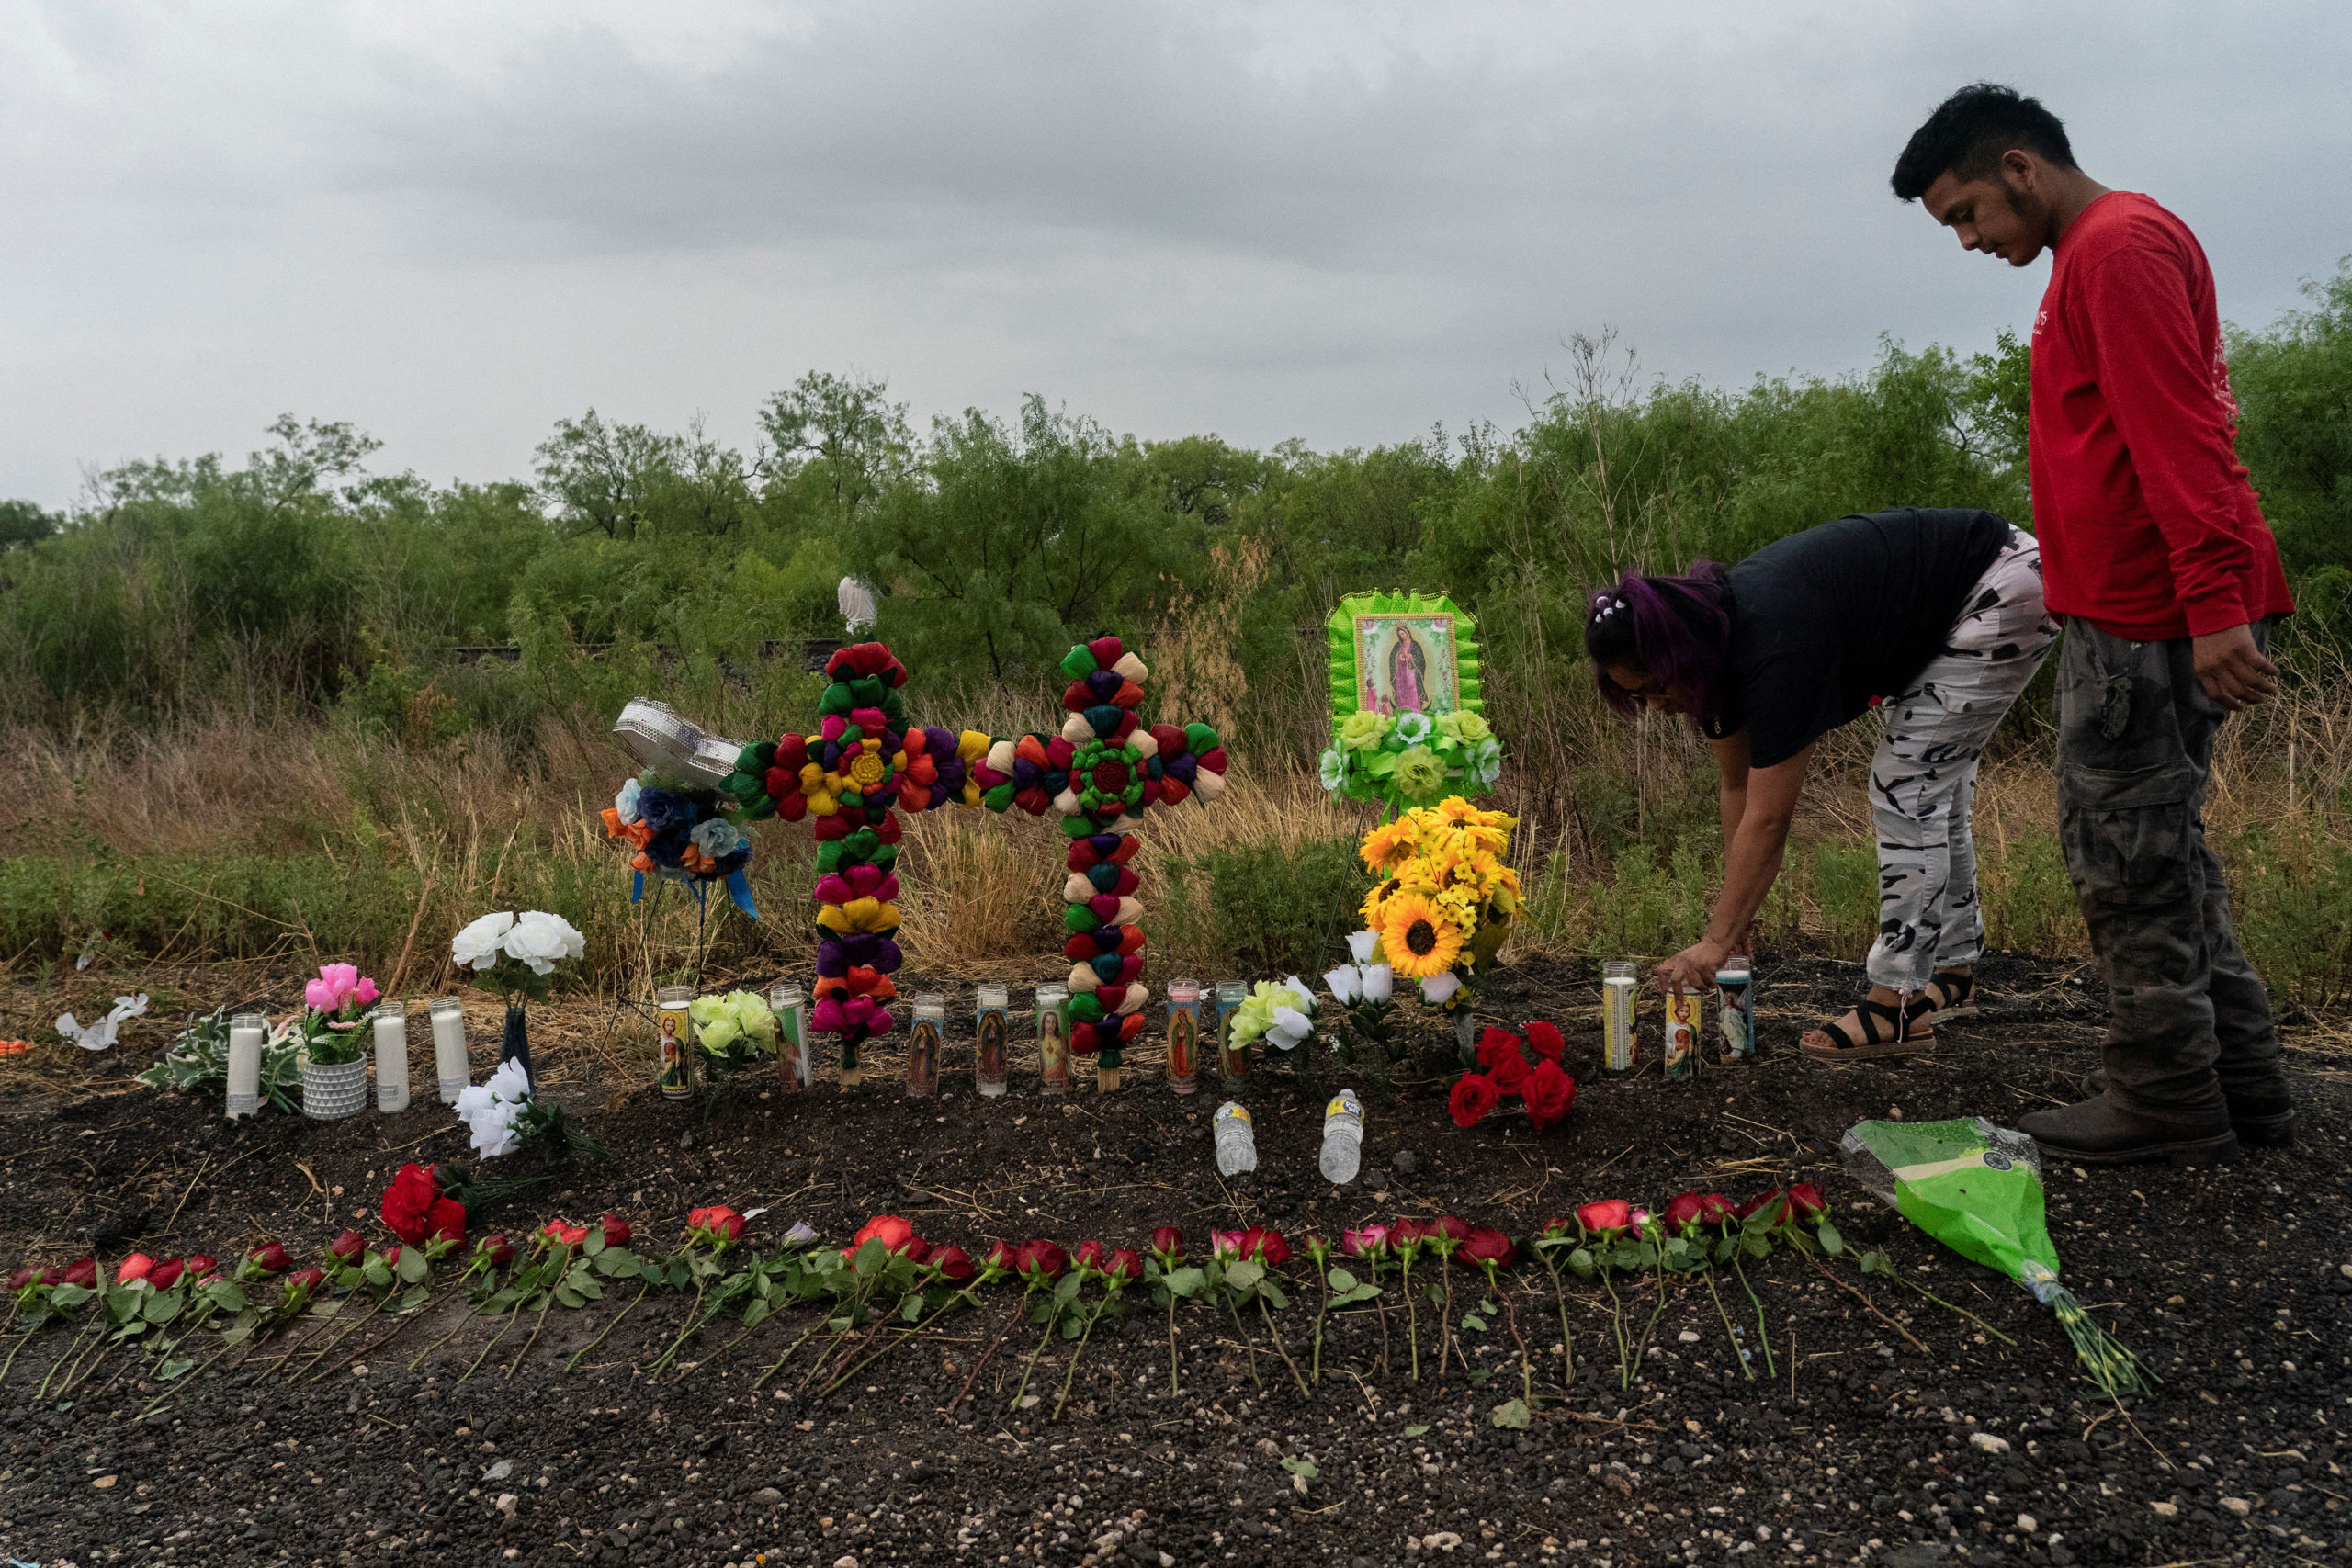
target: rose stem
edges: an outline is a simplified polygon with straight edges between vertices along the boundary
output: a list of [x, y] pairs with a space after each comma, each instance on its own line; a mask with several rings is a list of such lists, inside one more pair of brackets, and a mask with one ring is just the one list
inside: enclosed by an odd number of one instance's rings
[[1824, 1278], [1860, 1301], [1869, 1312], [1923, 1354], [1928, 1353], [1927, 1347], [1906, 1329], [1887, 1315], [1865, 1294], [1846, 1281], [1839, 1279], [1817, 1258], [1805, 1255]]
[[466, 1327], [475, 1316], [481, 1314], [483, 1303], [476, 1302], [469, 1304], [469, 1309], [458, 1324], [424, 1349], [415, 1359], [411, 1362], [407, 1370], [413, 1371], [436, 1350]]
[[1756, 1312], [1761, 1346], [1767, 1357], [1768, 1374], [1776, 1375], [1777, 1370], [1769, 1340], [1764, 1312], [1760, 1301], [1746, 1276], [1743, 1263], [1738, 1250], [1735, 1249], [1732, 1259], [1736, 1272]]
[[1629, 1356], [1630, 1348], [1627, 1341], [1622, 1300], [1614, 1290], [1613, 1281], [1610, 1276], [1610, 1265], [1604, 1262], [1600, 1267], [1600, 1275], [1604, 1287], [1611, 1300], [1613, 1331], [1620, 1355], [1621, 1391], [1630, 1385]]
[[449, 1292], [462, 1287], [465, 1279], [462, 1275], [447, 1292], [422, 1303], [412, 1312], [398, 1314], [398, 1320], [391, 1330], [375, 1340], [361, 1346], [340, 1362], [313, 1373], [308, 1381], [314, 1383], [356, 1362], [363, 1356], [381, 1348], [424, 1317], [432, 1307], [447, 1300]]
[[1019, 1408], [1035, 1365], [1046, 1343], [1051, 1339], [1061, 1312], [1061, 1304], [1057, 1297], [1049, 1303], [1049, 1314], [1044, 1326], [1044, 1332], [1024, 1365], [1022, 1377], [1007, 1407], [1009, 1412]]
[[566, 1364], [564, 1371], [568, 1375], [583, 1356], [603, 1343], [617, 1325], [643, 1298], [650, 1289], [649, 1283], [641, 1283], [639, 1294], [613, 1318], [597, 1337], [581, 1348]]
[[1408, 1347], [1410, 1354], [1410, 1375], [1413, 1382], [1419, 1382], [1417, 1324], [1417, 1313], [1410, 1287], [1410, 1262], [1408, 1258], [1401, 1263], [1401, 1291], [1407, 1302], [1408, 1316]]
[[1657, 1292], [1657, 1303], [1650, 1318], [1646, 1323], [1635, 1348], [1631, 1375], [1637, 1377], [1654, 1331], [1666, 1304], [1663, 1265], [1655, 1271]]
[[[1988, 1334], [2013, 1347], [2017, 1344], [2011, 1337], [1964, 1309], [1959, 1307], [1920, 1286], [1899, 1272], [1890, 1269], [1888, 1272], [1901, 1283], [1935, 1303], [1966, 1319]], [[0, 1375], [5, 1375], [5, 1371], [0, 1369]]]
[[961, 1403], [970, 1395], [983, 1370], [997, 1352], [1015, 1324], [1024, 1316], [1029, 1297], [1036, 1287], [1032, 1284], [1012, 1310], [987, 1348], [975, 1363], [963, 1387], [943, 1413], [951, 1416]]
[[288, 1378], [295, 1378], [312, 1370], [320, 1361], [354, 1336], [362, 1333], [376, 1315], [383, 1310], [396, 1292], [388, 1289], [384, 1295], [377, 1300], [369, 1311], [356, 1322], [345, 1326], [345, 1332], [334, 1337], [314, 1352], [303, 1366], [283, 1374]]
[[1753, 1381], [1754, 1375], [1748, 1361], [1747, 1353], [1740, 1347], [1722, 1302], [1711, 1269], [1705, 1274], [1711, 1293], [1726, 1331], [1727, 1340], [1730, 1344], [1743, 1373], [1748, 1381]]
[[1559, 1269], [1549, 1251], [1542, 1255], [1553, 1283], [1563, 1337], [1562, 1347], [1564, 1357], [1563, 1389], [1566, 1390], [1572, 1382], [1574, 1371], [1571, 1336]]
[[1262, 1389], [1263, 1385], [1259, 1374], [1255, 1358], [1254, 1341], [1250, 1338], [1238, 1314], [1238, 1305], [1228, 1294], [1227, 1301], [1228, 1310], [1239, 1337], [1249, 1356], [1249, 1364], [1253, 1385]]
[[960, 1299], [977, 1305], [967, 1289], [955, 1293], [925, 1317], [851, 1367], [824, 1390], [820, 1397], [828, 1396], [855, 1374], [910, 1339], [919, 1337]]
[[1320, 1377], [1319, 1365], [1325, 1322], [1329, 1305], [1329, 1285], [1328, 1270], [1318, 1269], [1321, 1281], [1321, 1300], [1315, 1325], [1311, 1361], [1311, 1382], [1319, 1387]]
[[[550, 1287], [547, 1299], [535, 1320], [534, 1331], [506, 1369], [504, 1376], [510, 1380], [539, 1337], [548, 1312], [556, 1302], [554, 1287]], [[561, 1276], [560, 1271], [558, 1277], [560, 1282]]]
[[1303, 1397], [1312, 1398], [1307, 1386], [1283, 1344], [1279, 1333], [1272, 1322], [1271, 1313], [1261, 1293], [1256, 1295], [1257, 1303], [1275, 1348], [1289, 1370]]
[[1515, 1310], [1506, 1289], [1501, 1286], [1494, 1268], [1489, 1265], [1489, 1280], [1503, 1306], [1508, 1325], [1519, 1349], [1522, 1366], [1523, 1402], [1531, 1413], [1535, 1409], [1532, 1388], [1532, 1367], [1524, 1341], [1516, 1325]]
[[[1441, 1360], [1438, 1377], [1442, 1381], [1446, 1371], [1451, 1342], [1451, 1272], [1442, 1266], [1449, 1259], [1441, 1259], [1441, 1276], [1443, 1292], [1441, 1312]], [[1468, 1371], [1465, 1359], [1465, 1375]]]
[[169, 1384], [141, 1411], [138, 1420], [142, 1420], [179, 1391], [184, 1386], [196, 1381], [234, 1346], [225, 1345], [204, 1362], [181, 1378]]
[[519, 1317], [521, 1308], [519, 1304], [506, 1314], [505, 1320], [465, 1373], [456, 1381], [459, 1384], [470, 1378], [495, 1346], [512, 1327]]
[[[1176, 1331], [1176, 1314], [1178, 1295], [1170, 1289], [1168, 1292], [1168, 1329], [1170, 1371], [1170, 1387], [1171, 1398], [1181, 1396], [1178, 1371], [1179, 1367]], [[5, 1377], [5, 1369], [0, 1369], [0, 1377]]]
[[1057, 1422], [1069, 1395], [1077, 1366], [1096, 1323], [1110, 1303], [1113, 1293], [1106, 1290], [1104, 1299], [1095, 1305], [1073, 1350], [1055, 1407], [1049, 1417], [1049, 1422]]
[[754, 1392], [764, 1385], [816, 1331], [824, 1320], [820, 1314], [786, 1350], [784, 1355], [756, 1380], [753, 1385]]

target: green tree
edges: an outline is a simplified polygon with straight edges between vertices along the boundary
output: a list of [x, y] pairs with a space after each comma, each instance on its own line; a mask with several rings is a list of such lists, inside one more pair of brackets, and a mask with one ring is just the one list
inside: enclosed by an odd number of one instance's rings
[[888, 483], [906, 478], [916, 457], [916, 444], [908, 421], [908, 405], [887, 400], [888, 383], [811, 370], [785, 390], [773, 394], [760, 411], [759, 423], [773, 451], [762, 460], [764, 470], [777, 484], [810, 486], [824, 496], [840, 520], [853, 520], [859, 506]]

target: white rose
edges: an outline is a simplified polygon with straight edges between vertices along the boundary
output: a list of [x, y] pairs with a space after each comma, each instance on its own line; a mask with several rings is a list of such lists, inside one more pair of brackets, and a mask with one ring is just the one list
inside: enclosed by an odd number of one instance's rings
[[1369, 1000], [1385, 1003], [1391, 999], [1393, 993], [1393, 971], [1390, 965], [1384, 964], [1363, 965], [1361, 972], [1364, 995]]
[[1461, 988], [1460, 977], [1449, 970], [1422, 979], [1421, 987], [1424, 1000], [1430, 1005], [1442, 1006]]
[[580, 958], [584, 952], [584, 937], [563, 918], [545, 911], [526, 911], [518, 918], [503, 941], [507, 953], [529, 965], [535, 973], [543, 976], [551, 973], [557, 962]]
[[1352, 1005], [1363, 998], [1363, 992], [1360, 970], [1353, 965], [1341, 965], [1325, 974], [1324, 980], [1334, 998], [1343, 1005]]
[[516, 921], [514, 913], [501, 911], [481, 917], [465, 928], [452, 940], [453, 961], [460, 966], [470, 966], [478, 971], [486, 971], [495, 964], [500, 954], [502, 940]]
[[1348, 939], [1352, 957], [1359, 965], [1371, 963], [1378, 953], [1379, 934], [1371, 931], [1360, 931], [1351, 934]]

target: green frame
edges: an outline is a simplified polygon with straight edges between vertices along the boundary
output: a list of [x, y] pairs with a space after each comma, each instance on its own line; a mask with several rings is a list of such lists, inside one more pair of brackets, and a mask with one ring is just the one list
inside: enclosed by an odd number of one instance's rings
[[1457, 709], [1468, 713], [1481, 713], [1480, 656], [1474, 621], [1447, 596], [1389, 592], [1344, 596], [1327, 620], [1329, 690], [1333, 722], [1335, 726], [1361, 709], [1357, 663], [1357, 616], [1371, 615], [1444, 615], [1450, 617], [1453, 635]]

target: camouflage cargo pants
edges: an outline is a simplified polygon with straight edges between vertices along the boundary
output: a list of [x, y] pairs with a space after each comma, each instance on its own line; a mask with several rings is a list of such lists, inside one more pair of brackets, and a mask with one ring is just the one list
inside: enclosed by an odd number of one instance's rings
[[[2129, 1110], [2170, 1122], [2210, 1122], [2225, 1114], [2221, 1088], [2248, 1091], [2277, 1084], [2278, 1050], [2267, 990], [2234, 939], [2222, 867], [2206, 840], [2201, 816], [2216, 735], [2225, 716], [2195, 677], [2191, 640], [2131, 642], [2069, 616], [2057, 680], [2060, 722], [2057, 777], [2061, 836], [2069, 871], [2110, 997], [2111, 1017], [2103, 1052], [2110, 1095]], [[2257, 645], [2267, 644], [2267, 626], [2256, 626]]]

